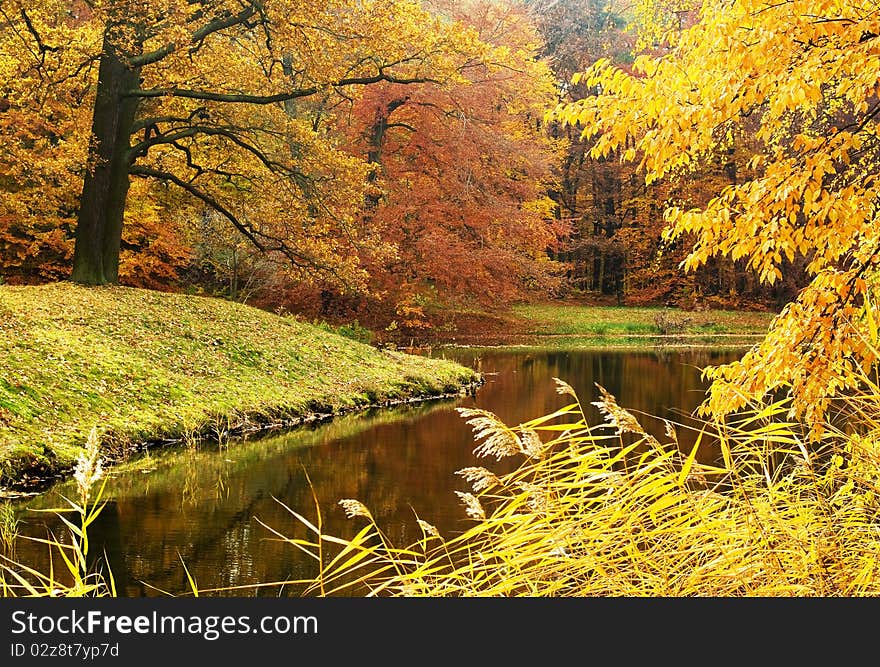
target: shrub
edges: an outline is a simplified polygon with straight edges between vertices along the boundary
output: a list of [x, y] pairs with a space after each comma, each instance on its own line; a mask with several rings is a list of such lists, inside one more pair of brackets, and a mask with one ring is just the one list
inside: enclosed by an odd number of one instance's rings
[[682, 334], [691, 323], [691, 318], [669, 310], [665, 309], [658, 312], [655, 316], [654, 321], [655, 325], [661, 334], [665, 335]]

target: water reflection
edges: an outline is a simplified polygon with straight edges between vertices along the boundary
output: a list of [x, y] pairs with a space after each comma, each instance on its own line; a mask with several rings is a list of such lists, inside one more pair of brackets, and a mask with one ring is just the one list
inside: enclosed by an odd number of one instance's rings
[[[282, 503], [316, 521], [315, 495], [326, 533], [351, 537], [364, 524], [346, 518], [336, 501], [353, 497], [367, 505], [394, 544], [404, 545], [421, 536], [414, 516], [426, 519], [447, 535], [468, 525], [453, 490], [470, 490], [454, 471], [475, 463], [470, 429], [453, 409], [458, 406], [483, 407], [512, 425], [551, 412], [568, 402], [555, 391], [554, 376], [563, 379], [577, 390], [585, 407], [597, 397], [596, 382], [615, 395], [622, 407], [676, 421], [695, 408], [705, 396], [699, 368], [733, 359], [732, 353], [662, 351], [643, 353], [630, 352], [473, 350], [461, 349], [443, 353], [483, 372], [487, 381], [473, 397], [415, 405], [339, 418], [327, 424], [220, 447], [216, 444], [155, 453], [125, 473], [115, 474], [106, 487], [110, 501], [91, 531], [93, 554], [109, 561], [120, 595], [145, 596], [186, 592], [189, 588], [182, 560], [201, 589], [234, 587], [312, 577], [317, 566], [291, 545], [276, 539], [260, 522], [291, 537], [310, 538], [303, 526], [292, 518]], [[26, 510], [62, 505], [58, 494], [70, 494], [69, 485], [61, 485], [21, 507], [22, 533], [44, 537], [47, 530], [62, 536], [64, 528], [49, 515]], [[19, 540], [17, 555], [22, 562], [47, 568], [46, 547]], [[227, 595], [283, 595], [299, 593], [295, 586], [270, 586], [257, 589], [236, 589]], [[663, 434], [663, 422], [644, 417], [647, 429]], [[503, 473], [516, 463], [491, 461], [491, 467]], [[599, 413], [590, 405], [592, 423], [600, 423]]]

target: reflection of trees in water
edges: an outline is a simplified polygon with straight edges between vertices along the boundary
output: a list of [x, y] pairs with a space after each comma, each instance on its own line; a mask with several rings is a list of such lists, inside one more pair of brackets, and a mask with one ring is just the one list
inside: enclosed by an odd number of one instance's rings
[[[109, 480], [106, 495], [115, 499], [91, 530], [93, 549], [100, 550], [104, 544], [123, 545], [109, 549], [108, 555], [120, 593], [136, 596], [156, 595], [162, 591], [184, 594], [189, 589], [181, 558], [201, 587], [220, 587], [313, 576], [315, 568], [298, 557], [290, 545], [268, 540], [270, 533], [252, 519], [256, 517], [292, 536], [300, 526], [274, 498], [310, 517], [315, 511], [306, 471], [320, 498], [322, 511], [330, 521], [327, 532], [346, 535], [352, 526], [335, 502], [342, 497], [362, 497], [365, 501], [378, 500], [377, 507], [406, 506], [399, 489], [390, 483], [375, 484], [382, 460], [390, 460], [401, 452], [394, 449], [399, 436], [381, 444], [374, 438], [366, 448], [357, 442], [358, 434], [371, 428], [379, 428], [396, 420], [409, 420], [437, 411], [450, 411], [448, 400], [343, 417], [319, 426], [295, 430], [283, 435], [232, 444], [229, 448], [206, 445], [152, 454], [148, 464], [155, 471], [145, 474], [136, 469]], [[24, 533], [42, 537], [46, 526], [58, 534], [64, 531], [62, 523], [53, 516], [28, 513]], [[64, 484], [27, 504], [31, 509], [56, 507], [59, 493], [66, 493]], [[21, 560], [40, 567], [49, 563], [42, 547], [26, 548]], [[383, 497], [376, 499], [376, 490], [381, 489]], [[416, 452], [411, 446], [402, 451]]]
[[559, 377], [573, 386], [585, 406], [597, 398], [596, 382], [616, 396], [621, 406], [663, 417], [669, 414], [670, 405], [690, 411], [698, 405], [704, 396], [705, 387], [700, 378], [700, 368], [730, 360], [733, 356], [699, 350], [694, 352], [660, 350], [648, 352], [613, 352], [591, 353], [572, 351], [555, 351], [543, 353], [500, 354], [489, 351], [481, 356], [479, 364], [485, 371], [495, 373], [479, 394], [481, 406], [493, 409], [504, 419], [503, 411], [509, 413], [513, 421], [523, 421], [546, 413], [562, 405], [563, 399], [555, 394], [552, 378]]
[[[352, 497], [366, 504], [394, 544], [407, 545], [422, 535], [414, 515], [434, 524], [447, 536], [470, 525], [453, 491], [470, 489], [454, 471], [480, 463], [501, 473], [512, 469], [518, 461], [475, 461], [471, 430], [452, 408], [456, 405], [478, 406], [496, 413], [513, 425], [552, 412], [571, 400], [557, 394], [553, 376], [563, 379], [577, 390], [595, 425], [602, 419], [589, 403], [597, 398], [596, 382], [607, 388], [624, 408], [675, 419], [669, 405], [690, 412], [704, 397], [699, 367], [732, 359], [707, 352], [608, 353], [555, 351], [523, 353], [482, 352], [467, 361], [485, 373], [487, 382], [474, 397], [378, 411], [371, 415], [340, 417], [327, 424], [219, 448], [215, 445], [152, 454], [150, 465], [156, 469], [148, 475], [136, 470], [109, 480], [107, 494], [114, 501], [92, 532], [95, 550], [105, 549], [121, 593], [137, 596], [188, 592], [182, 557], [201, 589], [313, 577], [317, 567], [290, 545], [275, 539], [254, 517], [289, 537], [314, 538], [275, 498], [314, 521], [315, 511], [309, 480], [319, 501], [326, 533], [351, 538], [363, 525], [362, 521], [347, 519], [336, 501]], [[41, 549], [24, 553], [18, 553], [26, 562], [38, 564], [46, 559]], [[642, 418], [645, 428], [661, 437], [665, 428], [661, 421]], [[31, 507], [56, 506], [57, 495], [32, 500]], [[257, 591], [237, 591], [237, 595], [278, 595], [277, 587]], [[26, 528], [39, 534], [37, 524], [31, 521]], [[297, 595], [297, 588], [288, 587], [282, 593]]]
[[127, 570], [126, 548], [121, 540], [122, 528], [118, 503], [112, 500], [108, 500], [92, 524], [88, 527], [91, 545], [87, 559], [87, 572], [100, 572], [108, 582], [111, 576], [117, 579], [118, 584], [120, 577], [124, 577]]
[[[557, 377], [567, 382], [576, 390], [589, 422], [595, 425], [603, 423], [602, 415], [591, 403], [599, 398], [596, 382], [616, 397], [618, 404], [634, 413], [648, 432], [662, 441], [667, 441], [663, 419], [692, 427], [697, 423], [690, 415], [704, 399], [706, 386], [700, 376], [704, 366], [725, 363], [738, 357], [735, 352], [719, 352], [704, 348], [689, 350], [661, 349], [641, 352], [608, 351], [599, 352], [567, 350], [506, 353], [489, 350], [479, 353], [479, 360], [471, 362], [490, 374], [487, 383], [479, 393], [479, 406], [495, 412], [506, 422], [514, 424], [551, 412], [565, 405], [569, 399], [556, 394], [553, 378]], [[695, 441], [697, 433], [690, 428], [678, 428], [680, 446], [690, 448]], [[716, 458], [711, 447], [701, 448], [699, 459], [707, 464]]]

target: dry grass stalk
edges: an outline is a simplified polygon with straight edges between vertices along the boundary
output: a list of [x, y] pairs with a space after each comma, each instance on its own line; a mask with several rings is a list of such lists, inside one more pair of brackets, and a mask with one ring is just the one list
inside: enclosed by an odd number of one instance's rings
[[[729, 426], [707, 424], [701, 437], [724, 436], [732, 464], [724, 469], [700, 464], [677, 448], [679, 437], [671, 423], [666, 426], [667, 443], [644, 447], [650, 440], [636, 419], [600, 387], [600, 408], [618, 434], [598, 436], [586, 426], [580, 407], [553, 415], [569, 420], [561, 425], [543, 417], [515, 428], [505, 427], [493, 415], [463, 410], [479, 437], [497, 438], [485, 453], [514, 449], [512, 434], [544, 431], [551, 435], [540, 458], [526, 458], [517, 470], [500, 476], [478, 466], [457, 471], [474, 486], [474, 494], [457, 492], [474, 524], [460, 535], [426, 548], [361, 545], [376, 571], [358, 577], [373, 595], [436, 596], [749, 596], [880, 595], [880, 538], [873, 521], [880, 511], [880, 390], [873, 392], [873, 427], [866, 436], [839, 434], [822, 455], [828, 463], [821, 469], [804, 453], [801, 429], [785, 421], [785, 403]], [[624, 445], [619, 439], [621, 432], [643, 435], [638, 444]], [[418, 520], [427, 535], [430, 525]]]

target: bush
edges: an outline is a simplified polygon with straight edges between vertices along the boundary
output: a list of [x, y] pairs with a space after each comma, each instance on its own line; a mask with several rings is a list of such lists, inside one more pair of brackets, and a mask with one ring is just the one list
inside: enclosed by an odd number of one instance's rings
[[654, 319], [655, 325], [661, 334], [666, 335], [682, 334], [691, 323], [692, 319], [679, 313], [664, 309], [656, 314]]

